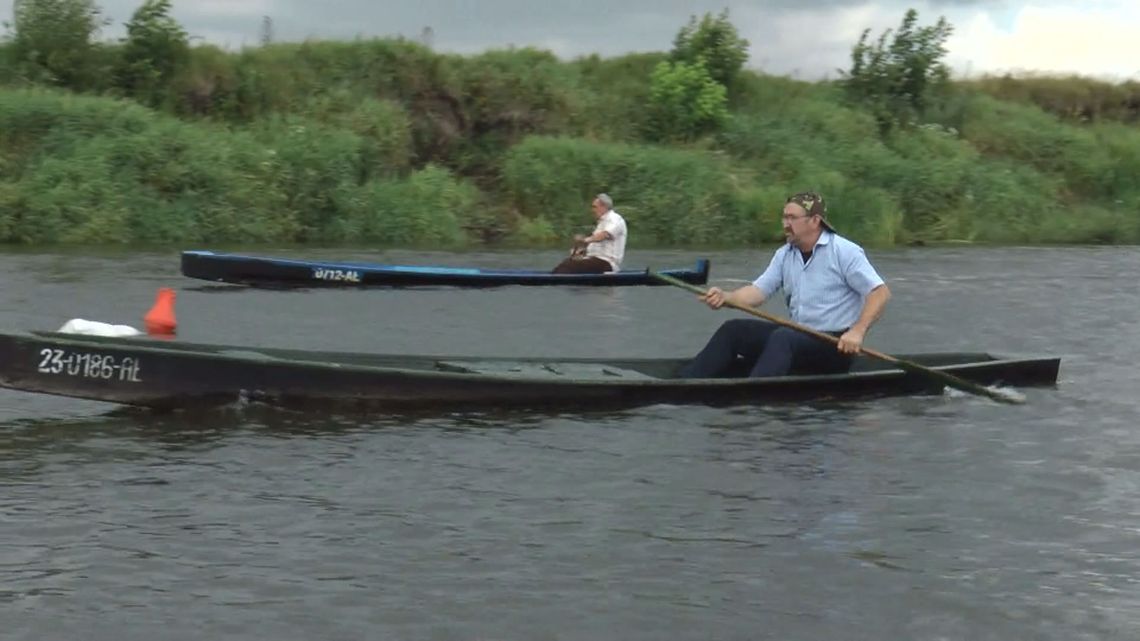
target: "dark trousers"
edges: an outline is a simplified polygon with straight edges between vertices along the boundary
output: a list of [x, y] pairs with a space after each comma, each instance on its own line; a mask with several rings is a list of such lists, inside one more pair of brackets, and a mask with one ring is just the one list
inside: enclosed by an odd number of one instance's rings
[[[845, 373], [850, 369], [854, 357], [839, 352], [837, 346], [796, 330], [762, 320], [744, 319], [732, 319], [722, 324], [697, 356], [680, 370], [680, 378], [767, 377], [788, 375]], [[842, 332], [833, 332], [836, 337]]]
[[613, 266], [606, 260], [596, 257], [575, 257], [571, 256], [564, 260], [554, 268], [553, 273], [558, 274], [593, 273], [605, 273], [613, 270]]

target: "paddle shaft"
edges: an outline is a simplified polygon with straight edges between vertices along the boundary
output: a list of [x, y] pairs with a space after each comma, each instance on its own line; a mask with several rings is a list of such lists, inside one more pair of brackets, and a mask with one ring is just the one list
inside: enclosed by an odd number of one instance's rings
[[[869, 356], [892, 363], [907, 371], [917, 373], [938, 380], [948, 386], [972, 393], [986, 396], [998, 401], [1013, 404], [1021, 404], [1024, 400], [954, 376], [945, 372], [933, 369], [862, 346], [861, 351]], [[836, 337], [813, 329], [749, 306], [738, 304], [726, 299], [724, 305], [750, 314], [769, 321], [801, 332], [836, 345], [840, 342]], [[706, 290], [664, 274], [652, 272], [652, 276], [667, 283], [703, 296], [707, 294]]]

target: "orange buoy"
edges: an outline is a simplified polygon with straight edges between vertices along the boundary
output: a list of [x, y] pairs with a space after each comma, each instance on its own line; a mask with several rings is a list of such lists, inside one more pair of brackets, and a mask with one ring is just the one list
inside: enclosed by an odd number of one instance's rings
[[175, 293], [173, 289], [164, 287], [158, 290], [155, 303], [143, 318], [147, 334], [158, 335], [173, 335], [176, 330], [176, 321], [174, 309]]

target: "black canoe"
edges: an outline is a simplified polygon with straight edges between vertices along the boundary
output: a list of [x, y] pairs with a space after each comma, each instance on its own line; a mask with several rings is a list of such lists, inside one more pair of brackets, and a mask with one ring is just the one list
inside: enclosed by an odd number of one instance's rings
[[[393, 265], [350, 262], [338, 262], [262, 257], [196, 250], [181, 252], [181, 271], [184, 276], [208, 281], [267, 287], [412, 287], [417, 286], [492, 287], [512, 285], [544, 286], [556, 285], [627, 286], [659, 286], [665, 284], [650, 275], [650, 270], [625, 270], [600, 274], [554, 274], [549, 271], [493, 269], [435, 266]], [[699, 259], [693, 269], [670, 269], [662, 272], [688, 283], [700, 285], [708, 281], [710, 265], [708, 259]]]
[[[0, 387], [155, 408], [199, 407], [249, 401], [284, 407], [392, 410], [517, 408], [612, 409], [658, 404], [730, 405], [939, 392], [941, 387], [927, 378], [906, 373], [880, 361], [860, 357], [850, 374], [772, 378], [679, 379], [674, 377], [683, 359], [500, 358], [368, 354], [200, 344], [144, 338], [111, 338], [38, 332], [30, 334], [0, 334]], [[906, 354], [908, 359], [983, 385], [1031, 386], [1056, 384], [1060, 358], [1010, 358], [981, 353]]]

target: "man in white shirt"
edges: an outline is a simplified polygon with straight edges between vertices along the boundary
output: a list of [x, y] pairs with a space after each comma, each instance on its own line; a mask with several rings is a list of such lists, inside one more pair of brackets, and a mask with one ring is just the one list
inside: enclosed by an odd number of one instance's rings
[[589, 236], [575, 235], [571, 255], [554, 268], [553, 273], [602, 273], [620, 270], [626, 244], [627, 230], [625, 221], [613, 208], [613, 201], [609, 195], [602, 193], [596, 196], [592, 203], [592, 210], [598, 224]]

